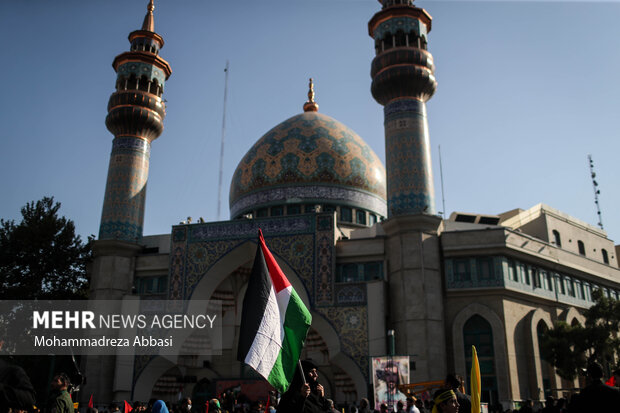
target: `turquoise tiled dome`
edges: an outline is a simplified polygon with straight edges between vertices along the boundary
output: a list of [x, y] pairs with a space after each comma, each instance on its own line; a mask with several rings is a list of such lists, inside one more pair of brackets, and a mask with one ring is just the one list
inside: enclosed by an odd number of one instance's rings
[[276, 126], [259, 139], [239, 163], [233, 176], [229, 199], [232, 218], [261, 207], [278, 204], [325, 202], [361, 208], [386, 217], [386, 187], [385, 168], [375, 153], [355, 132], [329, 116], [313, 111], [308, 111], [288, 119]]

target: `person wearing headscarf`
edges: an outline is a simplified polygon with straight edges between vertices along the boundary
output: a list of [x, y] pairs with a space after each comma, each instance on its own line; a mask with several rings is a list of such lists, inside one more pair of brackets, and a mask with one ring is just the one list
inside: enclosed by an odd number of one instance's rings
[[169, 411], [164, 401], [160, 400], [157, 400], [153, 405], [152, 409], [152, 413], [169, 413]]
[[303, 377], [298, 365], [288, 390], [282, 396], [277, 408], [277, 413], [315, 413], [324, 412], [329, 408], [324, 393], [324, 388], [318, 381], [318, 371], [316, 366], [311, 360], [303, 360], [301, 364], [303, 371]]
[[456, 395], [453, 390], [449, 389], [442, 389], [435, 392], [433, 400], [433, 404], [432, 413], [457, 413], [459, 410], [459, 404]]

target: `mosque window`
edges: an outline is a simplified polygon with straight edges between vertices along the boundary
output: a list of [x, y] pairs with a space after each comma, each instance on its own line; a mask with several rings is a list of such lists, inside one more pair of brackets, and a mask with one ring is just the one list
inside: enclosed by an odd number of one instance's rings
[[406, 36], [403, 30], [397, 30], [395, 37], [395, 46], [398, 47], [406, 46]]
[[560, 234], [557, 230], [553, 230], [552, 232], [554, 239], [554, 243], [555, 243], [557, 247], [561, 247], [561, 239]]
[[352, 222], [352, 209], [349, 207], [341, 207], [340, 210], [340, 220], [344, 222]]
[[585, 256], [586, 255], [584, 243], [580, 240], [578, 240], [578, 246], [579, 254], [583, 256]]
[[271, 208], [271, 216], [280, 216], [284, 215], [284, 210], [283, 206], [275, 206]]
[[138, 80], [134, 74], [131, 74], [128, 80], [126, 89], [137, 89], [138, 84]]
[[606, 250], [607, 249], [602, 249], [602, 253], [603, 261], [605, 264], [609, 264], [609, 259], [608, 254]]
[[564, 280], [566, 284], [566, 290], [568, 295], [572, 297], [575, 297], [575, 294], [574, 283], [572, 279], [568, 277], [567, 276]]
[[301, 213], [301, 205], [297, 204], [293, 204], [295, 205], [288, 205], [287, 208], [287, 215], [297, 215]]
[[268, 215], [268, 209], [266, 208], [262, 208], [257, 211], [257, 217], [261, 218], [262, 217], [267, 217]]
[[[479, 361], [482, 388], [481, 401], [487, 403], [497, 401], [497, 382], [495, 374], [495, 363], [493, 339], [493, 332], [490, 323], [480, 315], [474, 315], [463, 325], [463, 341], [467, 372], [471, 370], [472, 356], [472, 345], [476, 347], [477, 354]], [[468, 385], [471, 390], [470, 376], [468, 377]]]
[[141, 76], [139, 80], [138, 87], [139, 90], [148, 92], [149, 86], [149, 81], [147, 77], [145, 76]]
[[454, 277], [455, 281], [460, 282], [471, 281], [471, 273], [469, 263], [469, 259], [454, 259]]
[[364, 225], [366, 225], [366, 212], [363, 210], [356, 210], [356, 223]]
[[375, 224], [376, 224], [377, 220], [377, 216], [373, 214], [369, 213], [369, 225], [371, 226]]
[[493, 260], [493, 257], [481, 257], [476, 260], [477, 266], [478, 280], [490, 280], [495, 279]]
[[325, 206], [324, 204], [323, 211], [326, 212], [333, 212], [337, 209], [335, 205], [327, 204]]
[[511, 281], [519, 282], [518, 274], [516, 268], [515, 261], [511, 259], [507, 259], [508, 271], [508, 276]]
[[136, 291], [141, 295], [147, 295], [162, 294], [166, 292], [167, 286], [167, 275], [161, 275], [163, 276], [140, 277], [136, 277], [135, 282]]
[[549, 291], [553, 291], [553, 285], [552, 276], [549, 272], [542, 270], [543, 283], [543, 288]]
[[534, 288], [541, 288], [540, 272], [538, 268], [534, 267], [530, 267], [531, 276]]
[[578, 299], [584, 300], [585, 298], [584, 290], [582, 281], [576, 280], [575, 279], [576, 287], [576, 295]]
[[592, 301], [592, 297], [591, 292], [592, 294], [591, 284], [583, 282], [584, 294], [584, 299], [591, 302]]
[[[560, 294], [564, 295], [566, 294], [565, 285], [563, 280], [563, 276], [559, 275], [556, 275], [555, 279], [556, 281], [556, 292], [557, 290]], [[557, 287], [559, 284], [559, 289], [557, 289]]]
[[346, 283], [347, 282], [362, 282], [383, 279], [383, 261], [373, 261], [371, 262], [337, 264], [336, 269], [336, 282]]
[[530, 285], [530, 278], [527, 266], [521, 263], [520, 262], [517, 266], [518, 271], [520, 275], [520, 280], [527, 285]]

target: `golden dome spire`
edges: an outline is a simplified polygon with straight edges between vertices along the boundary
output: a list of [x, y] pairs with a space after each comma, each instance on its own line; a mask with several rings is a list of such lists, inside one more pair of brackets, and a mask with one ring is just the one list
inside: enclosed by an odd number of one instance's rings
[[153, 16], [154, 4], [154, 0], [150, 0], [148, 5], [147, 8], [147, 13], [144, 19], [143, 25], [142, 26], [142, 30], [153, 32], [154, 32], [154, 20]]
[[314, 100], [315, 94], [314, 92], [313, 79], [311, 78], [310, 77], [309, 82], [308, 101], [304, 103], [303, 109], [305, 113], [310, 111], [317, 112], [319, 107], [319, 106]]

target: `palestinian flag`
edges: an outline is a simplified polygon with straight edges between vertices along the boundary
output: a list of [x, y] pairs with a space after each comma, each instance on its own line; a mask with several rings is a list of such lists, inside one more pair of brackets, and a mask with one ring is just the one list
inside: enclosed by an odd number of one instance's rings
[[309, 312], [278, 265], [265, 243], [262, 233], [259, 229], [259, 239], [257, 251], [243, 305], [237, 359], [252, 367], [280, 392], [285, 392], [289, 386], [296, 368], [312, 318]]

